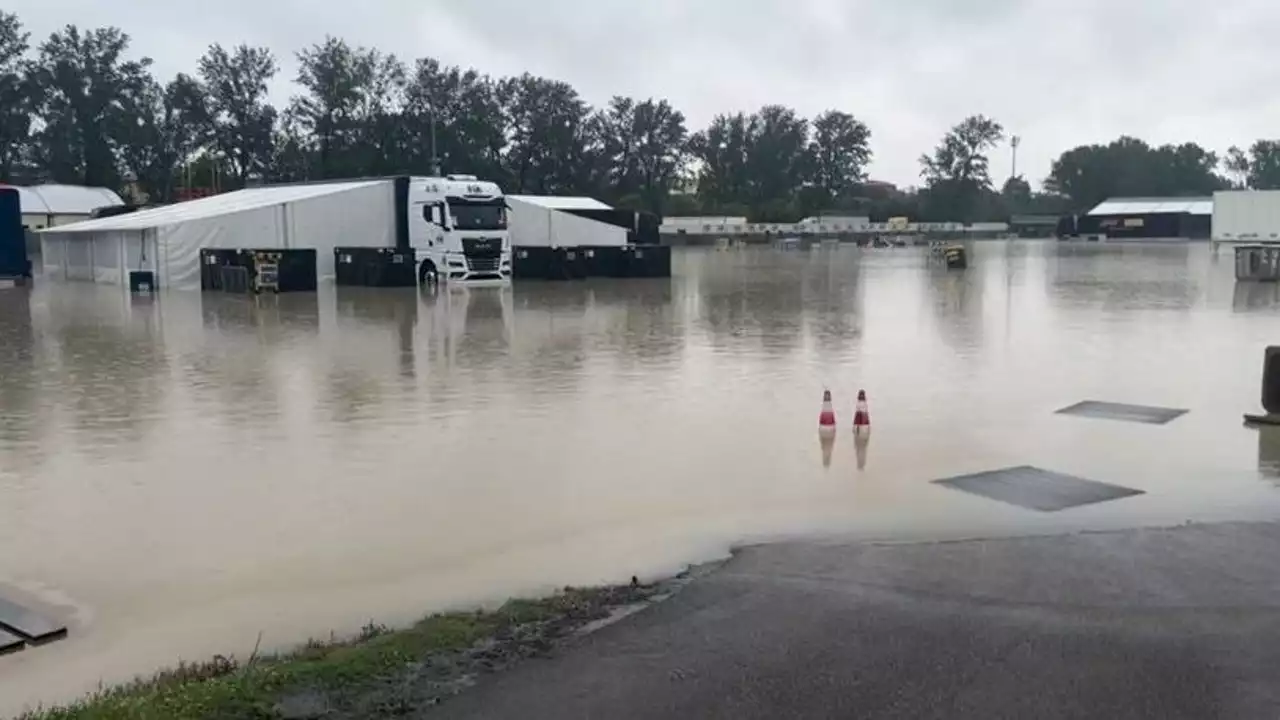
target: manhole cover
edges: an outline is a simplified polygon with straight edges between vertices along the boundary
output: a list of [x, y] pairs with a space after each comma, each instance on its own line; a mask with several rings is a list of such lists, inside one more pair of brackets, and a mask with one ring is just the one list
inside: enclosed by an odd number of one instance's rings
[[1167, 408], [1096, 401], [1083, 401], [1057, 411], [1057, 413], [1086, 417], [1136, 422], [1150, 424], [1164, 424], [1186, 413], [1187, 409]]
[[1144, 493], [1143, 491], [1090, 480], [1028, 466], [1020, 466], [953, 477], [932, 481], [936, 484], [1025, 508], [1045, 512], [1053, 512], [1073, 507], [1119, 499]]

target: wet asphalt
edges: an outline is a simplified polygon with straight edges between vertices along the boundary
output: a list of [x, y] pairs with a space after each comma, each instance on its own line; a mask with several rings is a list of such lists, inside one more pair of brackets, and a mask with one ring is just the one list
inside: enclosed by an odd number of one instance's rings
[[1280, 524], [1216, 524], [1061, 536], [892, 545], [825, 543], [778, 544], [745, 549], [715, 571], [695, 579], [674, 597], [600, 631], [553, 655], [480, 680], [476, 687], [423, 715], [434, 718], [610, 719], [691, 718], [1280, 718]]

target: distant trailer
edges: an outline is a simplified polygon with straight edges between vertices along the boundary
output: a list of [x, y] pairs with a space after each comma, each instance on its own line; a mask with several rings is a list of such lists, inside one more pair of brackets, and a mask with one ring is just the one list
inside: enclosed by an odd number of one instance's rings
[[1212, 242], [1215, 253], [1220, 245], [1263, 245], [1280, 244], [1280, 190], [1238, 190], [1216, 192], [1213, 197], [1212, 226]]

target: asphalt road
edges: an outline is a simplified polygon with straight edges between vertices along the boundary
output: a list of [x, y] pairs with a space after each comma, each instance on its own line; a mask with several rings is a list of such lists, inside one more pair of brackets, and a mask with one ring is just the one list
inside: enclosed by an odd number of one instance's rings
[[745, 549], [717, 571], [693, 581], [675, 597], [589, 636], [558, 654], [482, 680], [476, 687], [426, 714], [433, 718], [607, 719], [692, 718], [1110, 718], [1280, 718], [1280, 524], [1224, 524], [1066, 536], [900, 545], [846, 544], [784, 544]]

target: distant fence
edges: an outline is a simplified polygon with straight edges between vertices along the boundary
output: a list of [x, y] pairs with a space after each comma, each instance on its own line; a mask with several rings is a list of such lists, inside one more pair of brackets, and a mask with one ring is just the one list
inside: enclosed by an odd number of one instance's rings
[[996, 234], [1009, 232], [1009, 223], [971, 223], [942, 222], [938, 223], [909, 223], [905, 224], [873, 223], [846, 224], [836, 223], [779, 224], [775, 223], [719, 224], [687, 225], [660, 225], [659, 232], [664, 235], [710, 235], [727, 237], [769, 235], [795, 236], [863, 234], [945, 234], [949, 235], [968, 234]]

